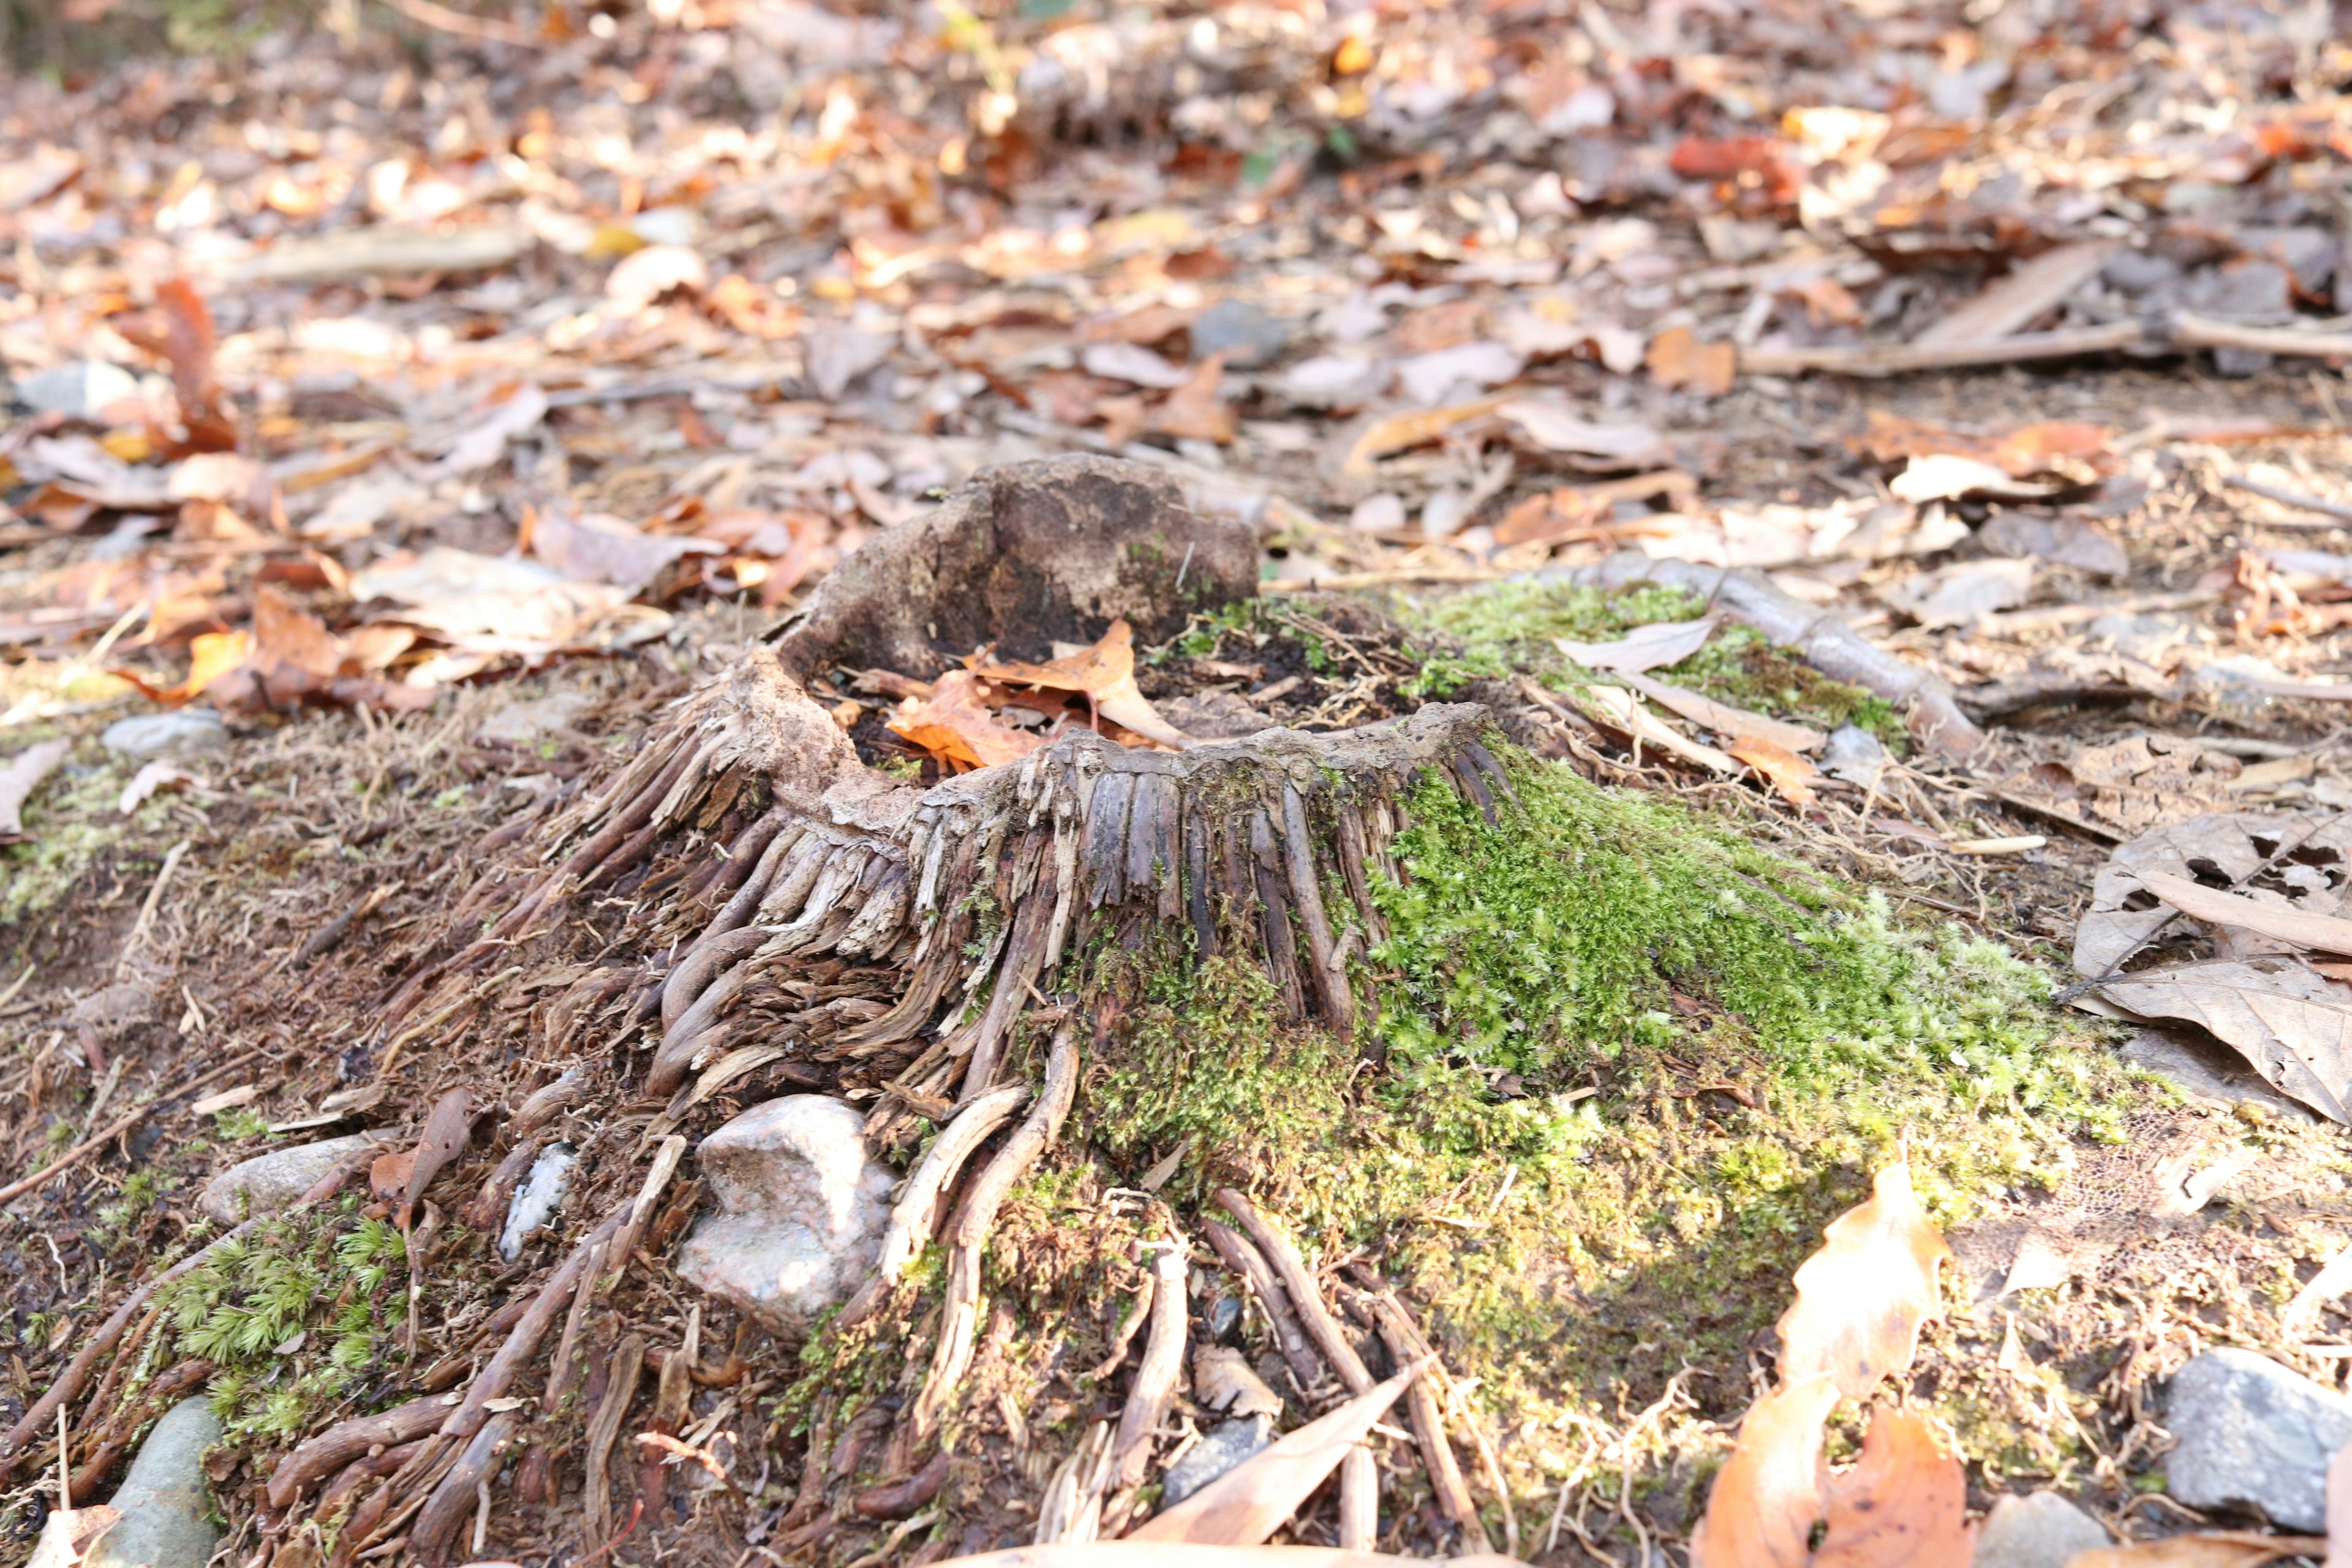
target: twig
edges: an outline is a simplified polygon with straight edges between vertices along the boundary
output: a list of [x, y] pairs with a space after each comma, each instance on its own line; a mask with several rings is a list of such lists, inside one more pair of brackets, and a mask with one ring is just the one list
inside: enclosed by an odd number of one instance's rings
[[2352, 357], [2352, 331], [2318, 330], [2300, 324], [2272, 327], [2252, 326], [2179, 310], [2172, 315], [2168, 323], [2170, 340], [2178, 345], [2201, 347], [2233, 347], [2294, 357]]
[[[585, 1441], [586, 1493], [585, 1503], [591, 1538], [607, 1533], [610, 1527], [609, 1458], [628, 1406], [634, 1400], [644, 1361], [645, 1338], [634, 1332], [623, 1339], [615, 1349], [605, 1392], [590, 1424]], [[623, 1534], [636, 1521], [635, 1513]], [[620, 1538], [615, 1536], [606, 1550]]]
[[1154, 1264], [1154, 1295], [1146, 1347], [1119, 1419], [1112, 1452], [1112, 1485], [1122, 1489], [1139, 1485], [1149, 1468], [1154, 1436], [1164, 1417], [1183, 1368], [1189, 1312], [1184, 1288], [1190, 1251], [1180, 1242], [1170, 1240]]
[[419, 24], [477, 42], [496, 43], [520, 47], [543, 47], [540, 41], [512, 24], [473, 16], [430, 0], [385, 0], [393, 8]]
[[1295, 1248], [1256, 1212], [1247, 1198], [1231, 1188], [1221, 1188], [1213, 1195], [1214, 1201], [1235, 1215], [1276, 1271], [1299, 1313], [1304, 1327], [1351, 1394], [1363, 1394], [1375, 1383], [1360, 1356], [1340, 1332]]
[[2226, 487], [2288, 506], [2310, 511], [2337, 521], [2331, 523], [2321, 523], [2294, 520], [2264, 520], [2263, 526], [2300, 528], [2330, 528], [2352, 521], [2352, 505], [2321, 499], [2242, 476], [2229, 476], [2222, 480]]
[[1275, 1331], [1276, 1342], [1303, 1394], [1318, 1380], [1322, 1370], [1310, 1342], [1271, 1265], [1249, 1241], [1214, 1220], [1203, 1221], [1203, 1233], [1228, 1269], [1246, 1280], [1258, 1299]]
[[167, 851], [159, 873], [123, 945], [114, 970], [115, 977], [119, 979], [150, 928], [162, 897], [180, 860], [191, 846], [191, 840], [182, 838]]
[[[1406, 1393], [1415, 1438], [1441, 1508], [1453, 1520], [1476, 1551], [1492, 1551], [1492, 1545], [1453, 1452], [1430, 1378], [1416, 1378]], [[1402, 1365], [1420, 1360], [1431, 1353], [1410, 1318], [1390, 1291], [1361, 1296], [1370, 1306], [1393, 1358]]]
[[71, 1148], [55, 1162], [0, 1191], [0, 1206], [35, 1189], [136, 1124], [160, 1106], [196, 1089], [264, 1054], [262, 1047], [254, 1047], [177, 1089], [157, 1096]]
[[2009, 364], [2112, 352], [2147, 342], [2147, 332], [2137, 321], [2126, 321], [2095, 326], [1963, 342], [1812, 348], [1746, 348], [1740, 351], [1740, 369], [1747, 374], [1794, 374], [1813, 372], [1864, 377], [1879, 377], [1912, 372]]
[[274, 973], [293, 965], [306, 965], [341, 942], [357, 922], [371, 913], [404, 884], [396, 879], [375, 887], [361, 900], [315, 932], [292, 955], [281, 959]]

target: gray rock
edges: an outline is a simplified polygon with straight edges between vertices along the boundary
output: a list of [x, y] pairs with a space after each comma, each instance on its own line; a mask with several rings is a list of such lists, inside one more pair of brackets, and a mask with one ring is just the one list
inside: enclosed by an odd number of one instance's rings
[[216, 1546], [222, 1531], [211, 1520], [212, 1506], [202, 1461], [205, 1450], [220, 1441], [222, 1427], [205, 1396], [182, 1400], [159, 1419], [140, 1449], [125, 1479], [110, 1501], [124, 1516], [92, 1548], [83, 1568], [204, 1568]]
[[291, 1205], [345, 1157], [377, 1142], [373, 1133], [361, 1133], [269, 1152], [245, 1161], [217, 1174], [207, 1184], [197, 1202], [201, 1212], [220, 1225], [234, 1225], [253, 1215], [270, 1212]]
[[696, 1157], [719, 1210], [700, 1221], [681, 1247], [677, 1267], [680, 1275], [708, 1292], [783, 1329], [803, 1329], [820, 1311], [845, 1299], [873, 1268], [896, 1175], [867, 1154], [861, 1114], [845, 1102], [820, 1095], [797, 1095], [772, 1100], [741, 1114], [701, 1142]]
[[191, 757], [226, 748], [231, 737], [217, 714], [207, 709], [185, 709], [177, 710], [133, 716], [115, 721], [103, 731], [100, 743], [110, 751], [142, 760], [161, 756]]
[[87, 420], [97, 420], [110, 405], [139, 395], [138, 383], [131, 374], [113, 364], [96, 361], [80, 361], [58, 366], [21, 378], [15, 384], [16, 397], [39, 413], [54, 413]]
[[1289, 343], [1291, 334], [1288, 325], [1248, 301], [1228, 299], [1211, 305], [1195, 319], [1190, 330], [1191, 353], [1196, 361], [1216, 353], [1226, 353], [1225, 364], [1234, 367], [1255, 366], [1279, 354]]
[[2056, 1492], [2044, 1491], [2027, 1496], [2005, 1495], [1996, 1502], [1979, 1536], [1971, 1568], [2063, 1568], [2076, 1553], [2107, 1547], [2111, 1543], [2106, 1530], [2096, 1521]]
[[2185, 293], [2190, 310], [2236, 318], [2280, 318], [2292, 311], [2292, 280], [2286, 268], [2266, 258], [2245, 257], [2193, 276]]
[[1270, 1445], [1272, 1438], [1272, 1418], [1263, 1413], [1221, 1423], [1212, 1427], [1164, 1473], [1162, 1506], [1171, 1506], [1182, 1501]]
[[2239, 1349], [2219, 1349], [2198, 1355], [2173, 1378], [2168, 1394], [2166, 1421], [2177, 1442], [2167, 1460], [2168, 1490], [2175, 1500], [2200, 1510], [2241, 1506], [2259, 1511], [2284, 1530], [2318, 1534], [2326, 1526], [2326, 1477], [2332, 1455], [2352, 1438], [2352, 1401], [2263, 1356]]
[[533, 1162], [525, 1179], [512, 1196], [499, 1243], [499, 1255], [509, 1264], [519, 1259], [526, 1237], [551, 1222], [568, 1191], [577, 1155], [571, 1145], [559, 1141], [540, 1152]]

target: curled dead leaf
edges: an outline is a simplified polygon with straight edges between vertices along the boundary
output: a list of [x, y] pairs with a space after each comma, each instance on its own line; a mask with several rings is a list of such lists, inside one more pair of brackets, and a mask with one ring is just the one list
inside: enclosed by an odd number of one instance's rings
[[1830, 1223], [1823, 1246], [1793, 1276], [1799, 1297], [1777, 1324], [1782, 1345], [1780, 1375], [1790, 1384], [1828, 1376], [1847, 1397], [1866, 1397], [1884, 1377], [1910, 1366], [1922, 1323], [1938, 1310], [1937, 1268], [1953, 1254], [1920, 1205], [1911, 1184], [1907, 1161], [1897, 1160], [1876, 1173], [1873, 1198]]

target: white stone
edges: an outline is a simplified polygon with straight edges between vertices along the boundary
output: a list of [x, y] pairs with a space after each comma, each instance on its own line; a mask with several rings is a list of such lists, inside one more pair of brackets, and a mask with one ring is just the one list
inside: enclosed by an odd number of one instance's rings
[[577, 1155], [570, 1144], [559, 1142], [543, 1150], [535, 1159], [524, 1181], [511, 1199], [499, 1244], [499, 1256], [510, 1264], [518, 1259], [529, 1234], [551, 1223], [569, 1189]]
[[699, 1222], [681, 1247], [677, 1271], [699, 1288], [782, 1328], [803, 1329], [822, 1310], [846, 1299], [875, 1265], [895, 1174], [867, 1154], [860, 1112], [845, 1102], [820, 1095], [798, 1095], [772, 1100], [739, 1116], [700, 1142], [696, 1158], [719, 1210]]
[[201, 1213], [224, 1226], [289, 1206], [346, 1156], [376, 1142], [373, 1133], [361, 1133], [269, 1152], [245, 1161], [214, 1176], [197, 1200]]

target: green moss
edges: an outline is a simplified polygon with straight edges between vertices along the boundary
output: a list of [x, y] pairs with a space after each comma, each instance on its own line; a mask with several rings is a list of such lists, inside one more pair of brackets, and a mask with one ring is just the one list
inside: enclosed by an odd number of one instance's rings
[[1439, 782], [1419, 790], [1396, 849], [1407, 879], [1377, 893], [1390, 933], [1361, 964], [1380, 1004], [1354, 1047], [1276, 1018], [1274, 992], [1254, 963], [1228, 957], [1194, 969], [1168, 953], [1106, 963], [1099, 982], [1130, 993], [1125, 1026], [1090, 1066], [1076, 1114], [1087, 1140], [1127, 1182], [1181, 1142], [1192, 1147], [1169, 1195], [1197, 1199], [1214, 1180], [1246, 1184], [1326, 1257], [1364, 1246], [1427, 1307], [1448, 1351], [1505, 1425], [1640, 1406], [1685, 1363], [1720, 1369], [1705, 1404], [1722, 1415], [1743, 1404], [1742, 1347], [1787, 1305], [1790, 1277], [1835, 1214], [1866, 1195], [1868, 1173], [1907, 1142], [1922, 1196], [1949, 1224], [1999, 1186], [2055, 1179], [2077, 1137], [2115, 1139], [2137, 1093], [2106, 1056], [2059, 1038], [2044, 974], [1964, 931], [1902, 924], [1883, 901], [1766, 852], [1677, 805], [1597, 787], [1569, 770], [1507, 756], [1520, 804], [1493, 827]]
[[[1707, 608], [1703, 598], [1678, 589], [1645, 584], [1614, 593], [1556, 583], [1510, 581], [1406, 607], [1406, 618], [1428, 641], [1419, 673], [1403, 688], [1409, 695], [1444, 697], [1478, 679], [1525, 672], [1549, 683], [1591, 676], [1559, 652], [1553, 639], [1599, 643], [1619, 637], [1637, 626], [1697, 619]], [[1891, 705], [1864, 690], [1822, 675], [1791, 650], [1778, 647], [1750, 627], [1726, 625], [1691, 658], [1655, 672], [1656, 678], [1727, 703], [1826, 728], [1852, 722], [1872, 731], [1898, 752], [1908, 744], [1901, 716]]]
[[358, 1215], [355, 1195], [331, 1208], [266, 1221], [248, 1235], [223, 1241], [205, 1262], [173, 1285], [162, 1300], [167, 1331], [149, 1346], [148, 1363], [200, 1356], [219, 1367], [208, 1389], [228, 1443], [275, 1443], [307, 1431], [318, 1412], [345, 1398], [389, 1353], [407, 1312], [405, 1242], [396, 1228]]
[[122, 816], [117, 805], [129, 775], [108, 762], [81, 766], [70, 761], [37, 790], [23, 814], [27, 837], [0, 847], [0, 928], [19, 924], [55, 907], [80, 885], [92, 867], [128, 842], [158, 839], [169, 826], [169, 802], [152, 797], [131, 817]]

